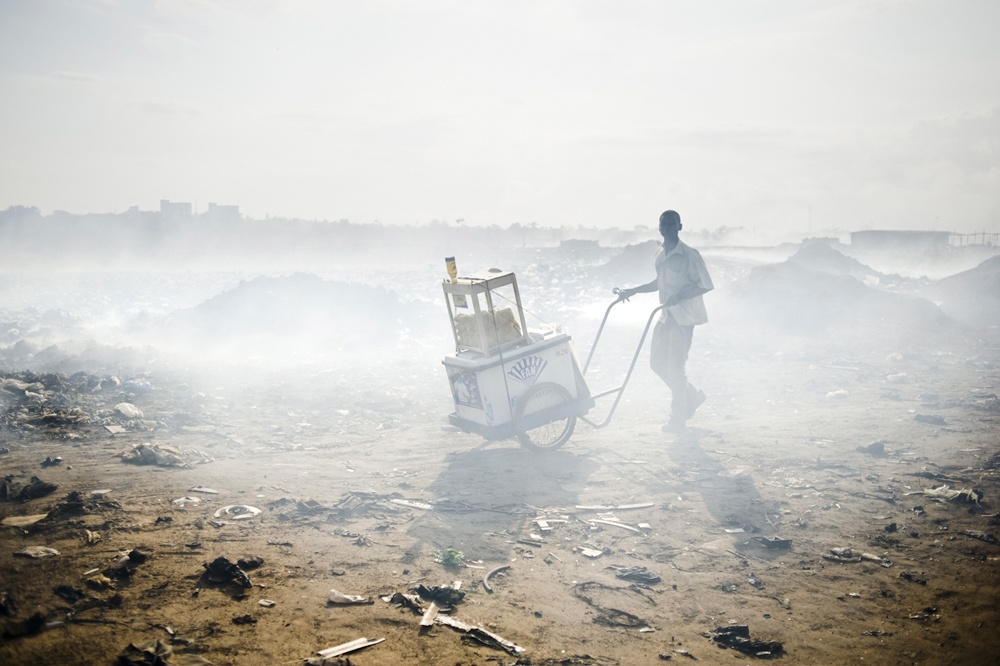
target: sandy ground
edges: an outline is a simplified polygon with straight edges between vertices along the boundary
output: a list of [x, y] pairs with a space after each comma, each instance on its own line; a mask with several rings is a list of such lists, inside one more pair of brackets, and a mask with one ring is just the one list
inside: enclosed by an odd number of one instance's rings
[[[742, 624], [777, 657], [800, 664], [988, 664], [1000, 654], [996, 528], [999, 352], [995, 341], [971, 337], [928, 349], [845, 358], [835, 349], [776, 355], [697, 345], [689, 369], [711, 395], [684, 437], [661, 434], [663, 389], [640, 364], [610, 425], [598, 430], [580, 422], [572, 441], [560, 450], [541, 453], [455, 431], [445, 420], [451, 406], [442, 369], [420, 365], [294, 376], [274, 372], [251, 383], [149, 375], [152, 390], [111, 386], [93, 391], [82, 375], [53, 386], [64, 418], [76, 407], [105, 419], [71, 424], [54, 416], [20, 428], [9, 422], [0, 435], [8, 501], [0, 503], [3, 518], [48, 514], [40, 523], [2, 527], [0, 588], [5, 594], [0, 662], [7, 664], [114, 663], [130, 643], [140, 648], [159, 640], [173, 650], [172, 664], [194, 655], [215, 664], [298, 664], [319, 650], [364, 637], [385, 641], [344, 657], [354, 664], [647, 664], [694, 659], [703, 663], [747, 663], [759, 658], [719, 646], [709, 638], [716, 629]], [[421, 632], [419, 613], [381, 599], [419, 586], [449, 586], [458, 580], [465, 595], [450, 614], [524, 648], [518, 655], [484, 645], [441, 623]], [[125, 462], [121, 455], [140, 443], [203, 453], [213, 460], [183, 467]], [[208, 580], [206, 566], [220, 557], [244, 564], [252, 586]], [[126, 423], [112, 408], [124, 400], [140, 408], [154, 429], [110, 433], [103, 423]], [[44, 496], [20, 502], [13, 494], [34, 476], [59, 488]], [[637, 583], [615, 575], [640, 566], [660, 580]], [[32, 545], [56, 549], [59, 555], [36, 559], [15, 554]], [[260, 508], [252, 518], [216, 514], [232, 504]], [[328, 605], [331, 588], [371, 603]], [[862, 561], [830, 561], [834, 548], [850, 548]], [[437, 562], [449, 548], [463, 553], [458, 566]], [[122, 555], [137, 551], [146, 557], [122, 567]], [[772, 537], [790, 540], [790, 548], [769, 548]], [[610, 404], [604, 399], [591, 414], [601, 420]], [[970, 491], [951, 499], [939, 487]], [[174, 501], [185, 496], [201, 501], [181, 507]]]

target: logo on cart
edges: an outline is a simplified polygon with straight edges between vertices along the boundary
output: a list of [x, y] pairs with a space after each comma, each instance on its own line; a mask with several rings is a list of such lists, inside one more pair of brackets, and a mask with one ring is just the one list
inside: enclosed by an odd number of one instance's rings
[[511, 379], [529, 386], [533, 385], [538, 377], [547, 365], [547, 361], [539, 356], [529, 356], [521, 359], [511, 367], [506, 374]]
[[479, 409], [483, 408], [478, 381], [474, 373], [463, 372], [454, 379], [452, 386], [454, 398], [457, 404]]

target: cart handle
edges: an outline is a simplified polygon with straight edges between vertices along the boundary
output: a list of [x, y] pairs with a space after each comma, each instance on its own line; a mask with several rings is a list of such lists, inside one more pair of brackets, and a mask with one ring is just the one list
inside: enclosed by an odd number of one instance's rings
[[[607, 308], [597, 333], [593, 342], [582, 372], [585, 375], [592, 359], [612, 308], [619, 303], [628, 300], [620, 294], [624, 291], [617, 287], [614, 287], [611, 292], [619, 297], [612, 302]], [[660, 309], [659, 307], [654, 313]]]
[[[595, 399], [617, 392], [615, 400], [605, 420], [600, 423], [595, 423], [583, 416], [578, 417], [596, 429], [601, 428], [609, 424], [619, 403], [637, 362], [639, 354], [655, 316], [667, 305], [659, 305], [650, 313], [643, 331], [622, 384], [618, 387], [601, 392], [591, 397]], [[607, 309], [585, 365], [583, 372], [585, 374], [597, 345], [600, 336], [612, 307], [625, 299], [619, 298], [610, 304]], [[614, 293], [618, 293], [617, 287]]]

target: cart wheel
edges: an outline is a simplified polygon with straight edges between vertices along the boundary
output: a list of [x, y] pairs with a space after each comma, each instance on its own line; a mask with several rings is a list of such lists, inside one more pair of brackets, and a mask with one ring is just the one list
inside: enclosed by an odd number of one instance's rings
[[554, 383], [541, 383], [530, 389], [519, 402], [516, 408], [514, 417], [518, 440], [524, 447], [534, 450], [555, 450], [564, 444], [570, 437], [576, 425], [576, 414], [545, 422], [537, 426], [522, 429], [520, 424], [525, 417], [558, 406], [568, 404], [572, 401], [571, 395], [564, 387]]

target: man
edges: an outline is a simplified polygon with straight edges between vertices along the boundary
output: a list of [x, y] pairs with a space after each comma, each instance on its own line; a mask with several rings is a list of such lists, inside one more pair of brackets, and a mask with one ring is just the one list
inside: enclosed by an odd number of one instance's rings
[[655, 260], [656, 278], [647, 284], [619, 291], [619, 300], [627, 300], [636, 294], [658, 291], [661, 304], [665, 306], [654, 328], [650, 352], [650, 368], [664, 381], [671, 391], [671, 411], [669, 421], [662, 429], [666, 432], [681, 433], [686, 432], [686, 422], [706, 399], [704, 392], [696, 389], [688, 380], [685, 367], [692, 341], [694, 326], [708, 322], [703, 295], [715, 287], [699, 252], [679, 240], [679, 233], [682, 228], [679, 213], [669, 209], [659, 217], [659, 231], [664, 240]]

